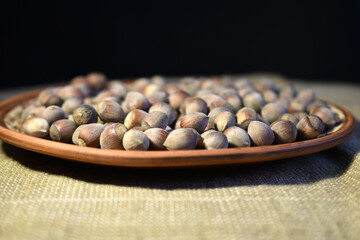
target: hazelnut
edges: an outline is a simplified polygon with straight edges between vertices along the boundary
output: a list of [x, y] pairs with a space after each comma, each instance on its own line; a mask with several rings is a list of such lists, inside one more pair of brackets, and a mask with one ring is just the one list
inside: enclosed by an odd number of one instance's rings
[[166, 150], [180, 150], [195, 149], [197, 145], [196, 138], [192, 130], [188, 128], [179, 128], [181, 129], [176, 129], [171, 132], [170, 132], [163, 145], [168, 149]]
[[272, 130], [275, 136], [275, 143], [278, 144], [294, 142], [296, 140], [297, 132], [296, 126], [293, 122], [285, 120], [281, 120], [274, 122], [271, 126], [271, 130]]
[[171, 125], [175, 120], [175, 112], [173, 108], [168, 104], [163, 102], [160, 102], [155, 104], [150, 107], [149, 112], [150, 113], [154, 111], [160, 111], [166, 114], [168, 118], [168, 125]]
[[94, 107], [90, 105], [86, 104], [82, 104], [74, 110], [73, 114], [75, 122], [78, 125], [93, 123], [96, 123], [98, 119], [98, 115]]
[[227, 148], [228, 146], [228, 141], [225, 135], [221, 132], [215, 131], [216, 132], [211, 132], [206, 135], [203, 140], [204, 147], [207, 149], [216, 149]]
[[149, 139], [145, 133], [141, 131], [137, 130], [131, 129], [124, 134], [123, 141], [123, 145], [125, 150], [148, 150], [150, 143]]
[[113, 81], [109, 81], [108, 86], [108, 91], [114, 96], [116, 96], [120, 99], [124, 99], [126, 95], [127, 91], [127, 88], [123, 82], [119, 80], [111, 80]]
[[325, 126], [321, 119], [318, 117], [314, 115], [309, 115], [300, 119], [297, 125], [296, 125], [298, 132], [298, 138], [302, 140], [311, 139], [316, 137], [322, 133], [325, 127]]
[[298, 120], [300, 120], [304, 117], [308, 116], [309, 114], [305, 112], [301, 111], [299, 112], [297, 112], [293, 114]]
[[168, 122], [168, 118], [166, 114], [160, 111], [153, 111], [145, 116], [142, 121], [141, 126], [143, 131], [144, 131], [150, 128], [158, 128], [165, 129], [167, 126]]
[[85, 77], [87, 78], [87, 82], [90, 86], [92, 88], [98, 91], [99, 90], [103, 89], [106, 85], [106, 76], [104, 74], [97, 72], [92, 72], [94, 73], [90, 73]]
[[73, 133], [72, 137], [72, 141], [75, 145], [79, 145], [78, 140], [79, 134], [82, 128], [83, 128], [87, 125], [85, 124], [78, 126]]
[[150, 128], [144, 132], [148, 138], [150, 142], [150, 144], [149, 149], [154, 150], [166, 150], [165, 146], [163, 145], [169, 133], [165, 130], [160, 128]]
[[67, 100], [65, 99], [73, 97], [83, 98], [83, 95], [80, 89], [72, 85], [68, 85], [63, 87], [59, 90], [58, 96], [63, 100]]
[[95, 123], [89, 123], [91, 124], [87, 124], [79, 131], [78, 140], [78, 145], [81, 146], [94, 147], [96, 148], [100, 146], [100, 136], [103, 131], [104, 131], [104, 127], [103, 124]]
[[208, 116], [209, 118], [208, 126], [209, 124], [208, 128], [215, 128], [215, 119], [217, 115], [221, 112], [225, 111], [229, 111], [229, 109], [224, 107], [218, 107], [213, 109], [209, 112]]
[[271, 103], [277, 101], [278, 97], [277, 93], [275, 91], [268, 89], [263, 91], [262, 90], [262, 94], [266, 103]]
[[248, 124], [248, 129], [247, 131], [250, 138], [253, 144], [257, 146], [270, 145], [274, 142], [275, 137], [274, 134], [271, 129], [268, 125], [262, 122], [258, 121], [251, 121], [249, 125]]
[[256, 92], [252, 91], [254, 92], [250, 92], [244, 96], [243, 100], [245, 108], [246, 107], [248, 107], [253, 109], [257, 112], [260, 112], [262, 107], [266, 104], [266, 103], [263, 97], [260, 93]]
[[48, 121], [49, 125], [50, 125], [54, 122], [61, 119], [65, 119], [65, 112], [59, 106], [54, 105], [47, 107], [42, 113], [42, 118], [43, 118]]
[[309, 113], [318, 116], [323, 122], [324, 123], [326, 128], [330, 129], [330, 128], [334, 127], [337, 121], [336, 119], [336, 115], [332, 112], [332, 110], [326, 107], [316, 107]]
[[205, 129], [207, 126], [209, 119], [209, 117], [203, 113], [197, 112], [193, 113], [191, 113], [186, 115], [181, 119], [180, 126], [183, 128], [194, 128], [198, 133], [202, 133]]
[[186, 99], [184, 103], [185, 103], [185, 114], [187, 114], [195, 112], [203, 112], [201, 113], [207, 114], [208, 112], [208, 108], [206, 103], [203, 99], [195, 97], [190, 97]]
[[63, 101], [57, 94], [56, 95], [52, 89], [45, 89], [39, 94], [38, 99], [41, 105], [46, 106], [46, 107], [51, 105], [55, 105], [60, 106], [62, 103]]
[[124, 149], [122, 141], [123, 139], [124, 134], [126, 133], [127, 129], [123, 124], [119, 123], [112, 123], [105, 127], [104, 131], [101, 133], [100, 138], [100, 147], [103, 149]]
[[309, 102], [307, 103], [311, 103], [316, 100], [316, 95], [314, 91], [315, 90], [309, 89], [304, 89], [306, 90], [302, 90], [298, 92], [297, 98], [305, 99]]
[[45, 119], [37, 117], [29, 117], [31, 118], [26, 119], [23, 124], [22, 127], [23, 132], [28, 135], [36, 137], [43, 138], [47, 137], [49, 132], [49, 124]]
[[120, 105], [120, 104], [115, 101], [110, 100], [106, 100], [101, 102], [97, 105], [97, 112], [100, 119], [105, 122], [119, 122], [123, 120], [124, 120], [125, 116], [126, 116]]
[[167, 102], [168, 100], [168, 98], [169, 94], [167, 92], [163, 91], [160, 91], [152, 93], [151, 94], [147, 96], [147, 98], [149, 102], [151, 105], [161, 102]]
[[297, 92], [293, 85], [289, 84], [285, 86], [280, 90], [280, 96], [281, 98], [285, 98], [289, 100], [291, 100], [295, 98], [297, 94]]
[[147, 114], [148, 116], [148, 113], [140, 109], [134, 109], [136, 110], [132, 110], [130, 113], [129, 112], [125, 118], [124, 123], [127, 129], [131, 129], [137, 126], [141, 126], [142, 121]]
[[66, 99], [61, 106], [61, 107], [67, 115], [68, 114], [72, 114], [74, 110], [82, 104], [83, 104], [83, 102], [82, 98], [75, 97], [71, 97], [71, 98]]
[[60, 142], [64, 142], [66, 143], [71, 142], [72, 138], [72, 136], [76, 128], [76, 124], [73, 121], [65, 119], [54, 121], [49, 130], [49, 134], [51, 139]]
[[236, 120], [234, 114], [231, 112], [227, 111], [223, 111], [218, 114], [214, 121], [216, 129], [219, 131], [223, 132], [224, 131], [228, 128], [235, 125], [236, 124]]
[[296, 97], [298, 98], [296, 98], [290, 102], [289, 107], [291, 112], [301, 112], [306, 111], [306, 109], [309, 104], [309, 103], [308, 99], [302, 98]]
[[288, 113], [288, 110], [283, 106], [279, 104], [275, 103], [268, 103], [262, 108], [261, 112], [261, 116], [266, 120], [271, 123], [275, 121], [283, 115], [283, 114]]
[[237, 123], [241, 125], [244, 129], [247, 129], [250, 122], [255, 120], [259, 120], [259, 117], [255, 110], [251, 108], [245, 107], [243, 107], [238, 111], [236, 115], [237, 119]]
[[248, 147], [251, 145], [251, 141], [246, 131], [241, 128], [236, 126], [234, 126], [227, 128], [224, 132], [225, 136], [227, 137], [228, 143], [228, 147]]
[[128, 105], [128, 109], [131, 110], [138, 109], [145, 110], [149, 109], [150, 105], [149, 101], [147, 99], [144, 95], [139, 92], [133, 91], [127, 93], [124, 102]]
[[169, 103], [175, 110], [179, 109], [184, 100], [188, 97], [189, 97], [189, 94], [181, 90], [177, 90], [177, 91], [170, 93], [168, 98], [169, 102]]
[[153, 83], [148, 83], [150, 84], [146, 85], [143, 91], [143, 94], [147, 97], [152, 94], [157, 92], [162, 91], [162, 87]]
[[73, 78], [70, 82], [71, 85], [86, 84], [87, 84], [87, 80], [85, 76], [77, 76]]

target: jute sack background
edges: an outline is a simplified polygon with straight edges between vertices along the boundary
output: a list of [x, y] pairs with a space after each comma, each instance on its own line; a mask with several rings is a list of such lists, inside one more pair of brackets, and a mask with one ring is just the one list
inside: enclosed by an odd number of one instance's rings
[[[0, 239], [355, 239], [360, 239], [360, 126], [357, 121], [357, 130], [351, 138], [336, 148], [307, 156], [259, 164], [240, 166], [184, 169], [139, 169], [117, 168], [82, 164], [46, 156], [28, 151], [0, 142]], [[294, 82], [298, 88], [313, 88], [321, 98], [337, 103], [349, 109], [358, 121], [360, 117], [360, 86], [356, 85]], [[4, 98], [16, 92], [0, 92], [0, 98]]]

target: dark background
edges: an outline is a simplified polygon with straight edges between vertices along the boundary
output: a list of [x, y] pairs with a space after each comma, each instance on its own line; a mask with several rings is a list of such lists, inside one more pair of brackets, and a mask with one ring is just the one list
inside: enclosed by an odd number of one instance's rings
[[125, 3], [121, 2], [69, 3], [57, 2], [41, 3], [21, 1], [12, 1], [1, 6], [1, 88], [65, 81], [77, 75], [85, 74], [91, 71], [102, 71], [111, 78], [128, 78], [161, 74], [166, 76], [187, 75], [211, 75], [265, 71], [276, 72], [292, 78], [301, 78], [309, 80], [325, 80], [358, 81], [360, 29], [360, 1], [239, 1], [235, 3], [208, 4], [200, 3], [143, 3], [139, 2]]

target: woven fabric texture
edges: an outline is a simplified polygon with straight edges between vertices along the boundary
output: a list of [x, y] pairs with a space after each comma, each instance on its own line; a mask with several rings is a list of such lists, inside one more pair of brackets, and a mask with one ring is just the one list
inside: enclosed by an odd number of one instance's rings
[[258, 164], [238, 166], [183, 169], [136, 169], [99, 166], [78, 163], [42, 155], [18, 148], [0, 141], [0, 239], [188, 239], [355, 239], [360, 239], [360, 133], [358, 120], [360, 119], [360, 85], [313, 83], [303, 83], [298, 81], [294, 83], [299, 88], [313, 88], [321, 99], [325, 99], [345, 107], [352, 112], [357, 120], [357, 127], [352, 137], [344, 143], [332, 149], [306, 156]]

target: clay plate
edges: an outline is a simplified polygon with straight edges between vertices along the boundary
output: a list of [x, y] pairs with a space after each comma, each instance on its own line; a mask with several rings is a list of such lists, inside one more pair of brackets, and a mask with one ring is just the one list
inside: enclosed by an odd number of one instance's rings
[[278, 145], [210, 150], [201, 149], [195, 150], [159, 151], [137, 151], [109, 150], [78, 146], [34, 137], [26, 135], [10, 130], [5, 127], [4, 118], [7, 112], [19, 104], [38, 95], [40, 89], [15, 96], [0, 103], [0, 137], [3, 141], [21, 148], [47, 155], [82, 162], [104, 165], [134, 167], [171, 167], [224, 165], [269, 161], [305, 155], [325, 150], [340, 144], [350, 137], [354, 130], [355, 126], [355, 122], [353, 117], [349, 111], [335, 104], [329, 103], [332, 107], [336, 108], [342, 112], [344, 116], [343, 124], [333, 133], [315, 139], [304, 141]]

